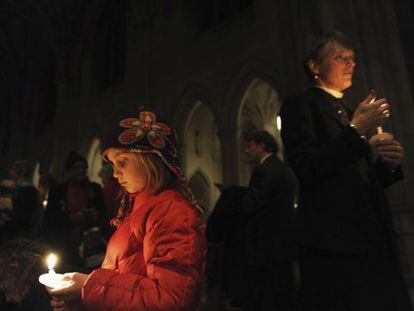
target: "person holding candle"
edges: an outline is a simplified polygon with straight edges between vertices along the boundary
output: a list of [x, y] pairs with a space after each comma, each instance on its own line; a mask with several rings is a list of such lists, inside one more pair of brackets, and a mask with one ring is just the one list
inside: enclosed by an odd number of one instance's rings
[[141, 106], [138, 113], [119, 118], [109, 130], [102, 141], [103, 157], [114, 167], [114, 175], [124, 190], [121, 205], [117, 215], [110, 223], [118, 228], [109, 241], [105, 258], [101, 268], [95, 270], [89, 275], [78, 273], [65, 274], [65, 280], [70, 281], [72, 285], [61, 289], [48, 289], [53, 298], [52, 305], [55, 310], [63, 310], [74, 307], [77, 301], [85, 310], [157, 310], [170, 311], [199, 310], [201, 287], [204, 269], [206, 246], [201, 208], [197, 204], [179, 165], [174, 132], [166, 123], [160, 121], [155, 113]]
[[313, 84], [305, 93], [287, 98], [284, 102], [281, 111], [282, 125], [282, 136], [288, 160], [299, 181], [301, 191], [297, 217], [302, 289], [303, 311], [368, 310], [413, 310], [401, 270], [392, 218], [384, 191], [384, 188], [403, 178], [400, 165], [404, 155], [404, 150], [400, 143], [391, 136], [386, 139], [374, 139], [371, 146], [366, 137], [371, 131], [382, 125], [390, 116], [390, 105], [385, 98], [376, 99], [372, 90], [353, 113], [343, 106], [343, 91], [351, 87], [356, 63], [353, 47], [344, 35], [336, 32], [320, 38], [311, 49], [305, 63], [305, 69]]
[[249, 162], [255, 166], [251, 174], [248, 187], [241, 199], [241, 209], [246, 217], [244, 262], [243, 269], [244, 274], [243, 285], [243, 311], [266, 311], [270, 310], [285, 311], [291, 311], [296, 310], [296, 297], [294, 263], [297, 258], [297, 250], [292, 237], [294, 216], [295, 212], [294, 205], [296, 193], [296, 180], [288, 166], [276, 156], [279, 147], [275, 139], [268, 131], [260, 130], [251, 133], [247, 136], [244, 152]]
[[[43, 209], [40, 202], [40, 196], [32, 181], [34, 169], [33, 165], [30, 161], [24, 160], [17, 160], [19, 161], [14, 161], [9, 170], [9, 177], [13, 185], [10, 189], [12, 195], [10, 202], [0, 200], [0, 210], [5, 217], [5, 221], [2, 235], [0, 235], [0, 241], [7, 241], [14, 238], [19, 237], [36, 238], [43, 218]], [[6, 202], [5, 206], [2, 205]]]
[[89, 180], [87, 173], [88, 164], [86, 159], [76, 152], [70, 151], [66, 160], [66, 167], [67, 179], [62, 183], [53, 188], [49, 195], [45, 211], [44, 223], [42, 229], [41, 235], [43, 239], [55, 249], [64, 254], [63, 258], [63, 264], [68, 267], [89, 267], [86, 258], [81, 258], [79, 251], [79, 247], [84, 241], [85, 233], [95, 227], [99, 227], [102, 232], [105, 231], [108, 221], [102, 193], [101, 186], [98, 184]]

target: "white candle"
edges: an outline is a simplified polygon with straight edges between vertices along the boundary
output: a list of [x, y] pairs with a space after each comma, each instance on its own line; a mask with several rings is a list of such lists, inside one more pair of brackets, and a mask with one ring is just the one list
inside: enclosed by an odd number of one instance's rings
[[[383, 133], [383, 128], [380, 126], [376, 128], [378, 134], [379, 134]], [[376, 97], [373, 97], [371, 101], [370, 102], [370, 103], [374, 103], [376, 99]]]
[[57, 260], [57, 257], [53, 254], [51, 254], [48, 256], [47, 263], [49, 271], [49, 273], [53, 274], [55, 273], [54, 268], [56, 264]]
[[57, 261], [57, 257], [53, 254], [48, 255], [47, 263], [49, 271], [47, 274], [42, 274], [39, 278], [39, 282], [42, 284], [55, 289], [58, 288], [63, 288], [69, 286], [72, 282], [67, 280], [63, 280], [63, 274], [59, 274], [54, 271], [54, 267], [55, 267]]
[[281, 131], [282, 127], [282, 121], [280, 116], [277, 116], [276, 121], [278, 131]]

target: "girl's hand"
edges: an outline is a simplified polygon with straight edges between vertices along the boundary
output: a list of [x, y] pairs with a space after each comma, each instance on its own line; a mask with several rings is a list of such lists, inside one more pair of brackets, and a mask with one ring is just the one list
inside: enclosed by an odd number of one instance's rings
[[66, 281], [70, 281], [70, 285], [63, 288], [46, 288], [51, 296], [61, 301], [67, 302], [81, 300], [81, 291], [84, 284], [89, 276], [90, 275], [74, 272], [76, 273], [68, 273], [64, 274], [62, 280]]

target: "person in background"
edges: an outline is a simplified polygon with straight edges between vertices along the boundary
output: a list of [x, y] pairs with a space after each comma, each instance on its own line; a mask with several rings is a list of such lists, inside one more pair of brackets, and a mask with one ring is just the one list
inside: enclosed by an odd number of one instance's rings
[[105, 259], [101, 268], [94, 270], [91, 274], [73, 273], [64, 275], [66, 279], [72, 281], [72, 285], [62, 289], [48, 289], [53, 297], [52, 305], [56, 311], [81, 305], [87, 310], [198, 311], [200, 306], [200, 296], [204, 270], [206, 246], [202, 213], [183, 175], [178, 159], [174, 132], [167, 124], [161, 121], [153, 111], [141, 107], [137, 114], [117, 118], [101, 142], [104, 158], [114, 167], [114, 174], [124, 191], [122, 202], [117, 215], [111, 222], [117, 229], [109, 241]]
[[107, 220], [103, 196], [100, 185], [90, 181], [86, 173], [88, 165], [86, 159], [81, 156], [77, 153], [72, 151], [68, 155], [66, 162], [67, 180], [50, 192], [48, 203], [45, 213], [45, 219], [43, 229], [43, 238], [53, 247], [59, 251], [63, 252], [63, 265], [81, 267], [84, 263], [79, 255], [79, 247], [83, 241], [84, 233], [89, 229], [94, 227], [105, 228]]
[[401, 269], [392, 218], [384, 189], [402, 178], [401, 162], [404, 155], [404, 149], [398, 141], [390, 137], [371, 147], [366, 136], [385, 122], [390, 115], [390, 105], [385, 98], [376, 99], [371, 91], [352, 114], [344, 105], [344, 91], [351, 87], [356, 63], [354, 50], [350, 42], [343, 34], [336, 32], [319, 38], [311, 48], [305, 62], [305, 70], [314, 85], [302, 94], [287, 98], [283, 103], [281, 111], [282, 125], [282, 136], [288, 160], [300, 183], [300, 197], [298, 211], [298, 242], [300, 246], [300, 262], [303, 310], [308, 311], [370, 310], [383, 311], [410, 311], [412, 307]]
[[263, 130], [251, 133], [247, 138], [245, 152], [250, 161], [256, 165], [252, 173], [248, 187], [241, 200], [241, 207], [247, 218], [245, 234], [246, 243], [245, 254], [245, 266], [243, 311], [276, 310], [284, 311], [295, 310], [297, 303], [294, 273], [294, 262], [296, 258], [296, 249], [293, 238], [294, 205], [297, 185], [294, 175], [287, 166], [276, 155], [278, 151], [278, 146], [275, 139], [269, 132]]
[[20, 160], [14, 162], [11, 166], [9, 172], [9, 179], [12, 183], [9, 188], [11, 196], [9, 201], [3, 199], [0, 204], [1, 205], [8, 205], [1, 207], [4, 222], [2, 230], [4, 234], [1, 239], [6, 240], [19, 236], [23, 236], [33, 238], [37, 236], [43, 217], [39, 194], [32, 182], [33, 174], [33, 167], [32, 163], [26, 160]]
[[[121, 187], [116, 179], [113, 175], [113, 169], [110, 164], [105, 164], [102, 168], [99, 173], [99, 177], [101, 178], [102, 182], [102, 191], [108, 218], [109, 219], [116, 217], [120, 203], [121, 195]], [[107, 228], [107, 235], [110, 235], [113, 231], [109, 228]], [[109, 221], [108, 224], [109, 227]]]
[[7, 222], [5, 221], [11, 219], [8, 215], [12, 209], [12, 202], [11, 198], [14, 192], [15, 184], [15, 182], [9, 178], [6, 178], [1, 181], [0, 185], [0, 244], [3, 239], [1, 237], [3, 237], [5, 233], [2, 232], [5, 231], [5, 226], [2, 226]]
[[221, 193], [206, 223], [206, 234], [208, 245], [206, 278], [207, 282], [207, 310], [217, 310], [225, 308], [240, 308], [243, 300], [243, 273], [245, 253], [245, 247], [246, 217], [241, 208], [241, 200], [247, 189], [247, 187], [233, 185], [227, 187], [222, 184], [216, 183], [215, 186], [219, 189]]
[[52, 174], [44, 174], [40, 176], [37, 187], [40, 194], [41, 201], [44, 208], [48, 207], [47, 206], [49, 195], [51, 191], [53, 191], [56, 186], [56, 181]]

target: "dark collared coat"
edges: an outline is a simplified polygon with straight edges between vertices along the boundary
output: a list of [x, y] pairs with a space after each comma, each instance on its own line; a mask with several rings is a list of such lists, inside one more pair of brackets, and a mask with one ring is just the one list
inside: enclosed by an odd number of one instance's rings
[[246, 218], [245, 245], [245, 256], [243, 298], [242, 306], [244, 311], [292, 310], [295, 303], [295, 296], [293, 262], [296, 258], [296, 247], [293, 240], [293, 226], [296, 183], [294, 176], [288, 167], [274, 155], [270, 155], [253, 170], [248, 187], [241, 201], [241, 206]]
[[332, 311], [347, 310], [358, 311], [367, 310], [398, 311], [413, 310], [401, 271], [390, 209], [384, 192], [384, 188], [403, 178], [401, 169], [392, 170], [375, 155], [367, 141], [359, 135], [357, 131], [344, 121], [336, 108], [336, 99], [322, 89], [314, 87], [300, 95], [291, 97], [284, 101], [281, 111], [282, 125], [282, 136], [288, 160], [299, 181], [300, 195], [297, 219], [297, 242], [301, 245], [300, 262], [303, 311]]
[[274, 155], [271, 155], [253, 170], [250, 180], [248, 188], [242, 199], [242, 209], [247, 216], [246, 239], [246, 264], [251, 265], [258, 265], [271, 264], [277, 262], [293, 260], [296, 254], [295, 248], [292, 237], [292, 228], [294, 213], [294, 200], [296, 185], [294, 176], [285, 164]]
[[403, 178], [401, 169], [393, 171], [378, 159], [374, 160], [375, 156], [366, 140], [362, 138], [354, 128], [343, 124], [339, 115], [332, 104], [335, 98], [320, 88], [312, 88], [302, 95], [289, 98], [284, 102], [281, 113], [283, 127], [282, 135], [288, 161], [297, 177], [300, 185], [300, 199], [298, 213], [299, 235], [300, 243], [312, 247], [343, 252], [357, 252], [364, 251], [375, 243], [387, 243], [394, 250], [394, 232], [391, 221], [391, 215], [384, 192], [384, 188]]

